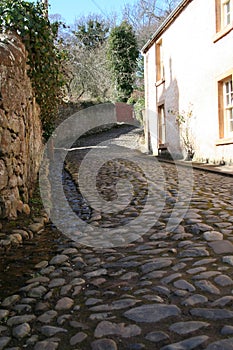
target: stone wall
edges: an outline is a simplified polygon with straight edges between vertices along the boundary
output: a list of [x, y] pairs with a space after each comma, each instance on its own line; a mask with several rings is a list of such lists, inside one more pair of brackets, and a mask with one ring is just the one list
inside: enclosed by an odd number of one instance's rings
[[0, 218], [16, 218], [19, 212], [26, 212], [30, 210], [27, 204], [37, 178], [37, 174], [40, 163], [42, 147], [42, 136], [41, 123], [39, 117], [39, 108], [35, 100], [30, 80], [27, 74], [27, 54], [24, 46], [18, 36], [11, 34], [0, 34]]

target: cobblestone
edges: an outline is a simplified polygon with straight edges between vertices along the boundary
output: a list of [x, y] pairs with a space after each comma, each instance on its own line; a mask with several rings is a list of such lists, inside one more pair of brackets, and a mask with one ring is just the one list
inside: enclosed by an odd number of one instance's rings
[[[0, 305], [0, 349], [59, 350], [68, 349], [97, 350], [175, 350], [180, 349], [233, 350], [233, 310], [233, 273], [232, 268], [233, 262], [232, 225], [233, 221], [232, 178], [199, 170], [194, 172], [193, 195], [184, 216], [179, 220], [185, 203], [185, 199], [178, 199], [177, 172], [175, 165], [161, 163], [166, 180], [166, 185], [163, 191], [167, 200], [157, 221], [144, 235], [140, 235], [136, 241], [128, 241], [120, 246], [105, 247], [86, 246], [64, 236], [53, 257], [48, 261], [43, 260], [35, 265], [35, 275], [14, 295], [5, 295]], [[122, 230], [132, 212], [132, 221], [139, 211], [143, 196], [134, 198], [134, 210], [124, 211], [117, 218], [105, 217], [96, 210], [91, 221], [99, 227], [120, 221]], [[127, 147], [135, 137], [134, 131], [120, 135], [112, 135], [122, 147]], [[78, 152], [71, 153], [69, 169], [75, 178], [77, 172]], [[136, 185], [136, 194], [146, 193], [142, 175], [138, 173], [139, 183], [132, 177], [131, 181]], [[114, 196], [114, 185], [110, 192], [108, 187], [111, 171], [103, 170], [104, 187]], [[147, 162], [155, 162], [154, 157], [137, 153]], [[176, 214], [171, 221], [169, 230], [167, 224], [176, 204], [177, 208]], [[182, 178], [187, 178], [187, 168], [180, 167]], [[117, 169], [112, 165], [113, 179], [123, 168]], [[143, 228], [143, 223], [135, 225], [137, 235]]]

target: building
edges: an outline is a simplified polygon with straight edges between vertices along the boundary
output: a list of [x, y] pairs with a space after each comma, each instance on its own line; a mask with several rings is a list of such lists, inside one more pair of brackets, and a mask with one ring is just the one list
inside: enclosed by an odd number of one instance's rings
[[142, 49], [145, 65], [145, 93], [146, 107], [144, 119], [146, 146], [156, 155], [166, 149], [175, 157], [183, 157], [194, 150], [194, 159], [199, 161], [219, 163], [233, 163], [233, 89], [232, 85], [233, 65], [233, 0], [183, 0], [158, 29], [153, 36]]

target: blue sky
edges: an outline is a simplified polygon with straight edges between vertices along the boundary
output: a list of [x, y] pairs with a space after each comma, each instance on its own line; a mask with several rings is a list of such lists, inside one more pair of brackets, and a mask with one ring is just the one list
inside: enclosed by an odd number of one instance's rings
[[[134, 4], [137, 0], [49, 0], [49, 4], [51, 5], [49, 9], [49, 14], [60, 14], [64, 19], [67, 24], [72, 24], [76, 18], [80, 17], [85, 16], [91, 13], [98, 13], [103, 15], [107, 15], [113, 12], [117, 12], [120, 17], [123, 8], [125, 4]], [[164, 1], [160, 0], [158, 2], [162, 3]], [[32, 1], [34, 0], [29, 0]]]
[[48, 0], [51, 6], [49, 10], [49, 14], [54, 14], [58, 13], [65, 19], [67, 24], [73, 23], [76, 17], [80, 17], [85, 16], [91, 13], [98, 13], [103, 15], [107, 15], [112, 12], [116, 12], [120, 14], [123, 7], [125, 3], [130, 3], [134, 4], [135, 0]]

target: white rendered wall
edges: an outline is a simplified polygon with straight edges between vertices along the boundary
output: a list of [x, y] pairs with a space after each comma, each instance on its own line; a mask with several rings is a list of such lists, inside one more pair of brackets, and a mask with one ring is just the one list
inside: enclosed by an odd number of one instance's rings
[[216, 146], [216, 142], [219, 138], [218, 111], [218, 88], [217, 81], [219, 77], [228, 71], [233, 68], [233, 30], [214, 44], [214, 38], [216, 33], [215, 16], [215, 0], [193, 0], [167, 29], [162, 35], [163, 56], [165, 75], [165, 82], [155, 90], [155, 43], [150, 49], [148, 53], [148, 91], [147, 96], [148, 106], [149, 110], [157, 99], [157, 104], [161, 103], [165, 103], [165, 110], [168, 123], [167, 134], [167, 141], [171, 148], [178, 147], [178, 138], [176, 130], [175, 117], [168, 110], [184, 111], [188, 111], [190, 104], [193, 112], [192, 125], [195, 139], [196, 159], [203, 160], [207, 158], [211, 161], [218, 161], [223, 158], [227, 161], [233, 160], [233, 145]]

